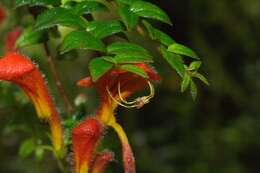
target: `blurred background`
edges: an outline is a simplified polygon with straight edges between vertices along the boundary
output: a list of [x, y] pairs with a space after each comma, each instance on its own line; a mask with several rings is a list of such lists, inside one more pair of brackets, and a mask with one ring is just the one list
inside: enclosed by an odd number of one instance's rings
[[[193, 101], [188, 93], [180, 93], [180, 80], [176, 74], [163, 59], [158, 58], [156, 68], [160, 73], [163, 79], [156, 87], [156, 96], [151, 103], [139, 110], [127, 110], [120, 108], [118, 112], [118, 119], [127, 132], [135, 154], [138, 173], [260, 173], [260, 105], [260, 57], [260, 0], [220, 0], [216, 1], [204, 0], [154, 0], [153, 3], [157, 4], [168, 13], [174, 23], [173, 28], [163, 24], [156, 25], [161, 29], [172, 36], [175, 40], [192, 48], [199, 54], [203, 62], [202, 72], [208, 77], [211, 86], [207, 87], [198, 81], [199, 92], [197, 100]], [[46, 151], [44, 160], [31, 154], [28, 158], [19, 156], [19, 147], [23, 141], [31, 138], [38, 143], [44, 143], [48, 142], [42, 129], [47, 127], [37, 120], [34, 109], [28, 100], [18, 88], [5, 82], [1, 82], [0, 87], [0, 173], [41, 173], [45, 172], [54, 173], [58, 172], [54, 159]], [[58, 58], [56, 62], [66, 91], [71, 99], [80, 98], [87, 102], [83, 107], [79, 106], [77, 111], [78, 115], [93, 113], [98, 100], [93, 90], [77, 88], [74, 82], [87, 75], [86, 53], [79, 52], [76, 58], [72, 57]], [[8, 20], [0, 26], [0, 45], [4, 45], [6, 33], [17, 26], [31, 20], [25, 9], [14, 10], [14, 0], [1, 0], [0, 4], [8, 10]], [[41, 71], [45, 73], [57, 105], [62, 108], [62, 102], [59, 98], [47, 65], [46, 59], [41, 44], [21, 50], [40, 64]], [[107, 172], [123, 172], [120, 160], [120, 145], [114, 132], [109, 129], [102, 145], [116, 152], [116, 161], [111, 164]], [[0, 46], [1, 56], [4, 51], [4, 46]]]

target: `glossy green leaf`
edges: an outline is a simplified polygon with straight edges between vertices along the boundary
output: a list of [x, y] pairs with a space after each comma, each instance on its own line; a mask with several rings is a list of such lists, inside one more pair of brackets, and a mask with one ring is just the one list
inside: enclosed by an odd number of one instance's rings
[[154, 40], [160, 41], [161, 43], [167, 46], [171, 45], [176, 42], [170, 37], [170, 36], [163, 32], [155, 28], [149, 23], [147, 21], [143, 21], [143, 23], [146, 28], [151, 39]]
[[197, 96], [197, 91], [198, 93], [197, 88], [197, 87], [193, 80], [191, 80], [190, 83], [190, 92], [193, 99], [194, 100], [195, 100]]
[[169, 17], [162, 9], [155, 5], [151, 3], [142, 1], [137, 1], [130, 5], [130, 11], [131, 11], [137, 14], [137, 15], [142, 17], [155, 19], [161, 21], [165, 23], [172, 24], [170, 19]]
[[118, 21], [95, 21], [91, 22], [87, 25], [86, 30], [96, 37], [101, 39], [106, 37], [117, 33], [122, 32], [125, 30], [124, 26]]
[[60, 5], [61, 1], [62, 0], [16, 0], [15, 3], [16, 3], [15, 6], [17, 7], [26, 6], [24, 5], [35, 6], [44, 6], [51, 5], [55, 6]]
[[176, 54], [183, 55], [196, 59], [199, 59], [198, 55], [191, 49], [181, 44], [175, 43], [173, 44], [168, 47], [168, 51], [169, 51]]
[[47, 29], [53, 27], [57, 25], [61, 25], [66, 26], [80, 28], [85, 28], [86, 26], [87, 21], [80, 17], [74, 14], [73, 13], [70, 9], [60, 8], [53, 8], [51, 9], [46, 11], [39, 15], [36, 21], [35, 28], [37, 30]]
[[209, 83], [205, 76], [204, 76], [201, 74], [197, 72], [192, 75], [192, 76], [197, 78], [201, 80], [201, 81], [207, 85], [209, 85]]
[[109, 62], [104, 59], [106, 57], [98, 57], [100, 58], [96, 58], [90, 61], [89, 66], [90, 73], [94, 82], [98, 80], [103, 75], [113, 67], [113, 64]]
[[16, 46], [19, 47], [29, 46], [35, 44], [44, 42], [48, 40], [48, 34], [43, 31], [34, 31], [32, 27], [28, 27], [27, 30], [26, 28], [16, 42]]
[[23, 142], [20, 147], [19, 150], [19, 156], [24, 158], [28, 156], [33, 152], [35, 148], [35, 144], [32, 138], [31, 138], [29, 139], [28, 139], [24, 141]]
[[97, 11], [103, 11], [108, 10], [106, 6], [103, 4], [99, 2], [93, 1], [83, 1], [74, 6], [73, 9], [74, 13], [78, 15], [87, 14]]
[[125, 64], [127, 65], [122, 65], [121, 64], [120, 69], [130, 72], [134, 73], [144, 78], [148, 78], [148, 74], [141, 68], [137, 66], [130, 64]]
[[126, 63], [149, 63], [153, 62], [152, 58], [150, 56], [146, 56], [138, 54], [131, 54], [127, 53], [129, 54], [119, 54], [117, 55], [113, 58], [115, 62], [119, 64]]
[[170, 65], [173, 69], [175, 69], [178, 74], [182, 77], [184, 76], [185, 70], [184, 65], [182, 59], [182, 57], [178, 55], [168, 52], [167, 49], [163, 46], [161, 46], [160, 49], [160, 51], [163, 57]]
[[181, 84], [181, 92], [187, 91], [186, 90], [190, 84], [191, 81], [191, 77], [187, 74], [189, 73], [185, 73]]
[[200, 62], [202, 61], [194, 61], [189, 65], [188, 70], [198, 70], [200, 67], [202, 63]]
[[106, 50], [105, 46], [102, 41], [96, 38], [91, 34], [87, 32], [83, 31], [73, 31], [67, 35], [64, 39], [61, 50], [62, 54], [63, 53], [67, 52], [73, 49], [77, 49], [94, 50], [101, 51], [105, 52]]
[[110, 44], [107, 48], [107, 52], [110, 54], [138, 54], [147, 56], [151, 56], [149, 52], [147, 50], [140, 46], [136, 44], [125, 42], [117, 42]]
[[116, 0], [121, 3], [130, 5], [137, 1], [140, 1], [138, 0]]
[[129, 7], [124, 5], [120, 5], [118, 11], [119, 9], [119, 14], [123, 21], [125, 25], [128, 29], [128, 30], [133, 29], [137, 26], [138, 20], [138, 16], [134, 13], [131, 11], [130, 11]]

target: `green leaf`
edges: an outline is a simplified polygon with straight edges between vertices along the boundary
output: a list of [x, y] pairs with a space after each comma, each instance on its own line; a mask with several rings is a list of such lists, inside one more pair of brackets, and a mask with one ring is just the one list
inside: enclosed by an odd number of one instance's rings
[[175, 43], [173, 44], [168, 47], [168, 51], [169, 51], [176, 54], [183, 55], [196, 59], [200, 60], [199, 59], [199, 58], [197, 54], [191, 49], [181, 44]]
[[35, 6], [46, 6], [50, 5], [57, 6], [61, 4], [61, 1], [59, 0], [16, 0], [15, 3], [16, 1], [15, 6], [17, 7], [26, 6], [24, 5]]
[[181, 92], [187, 91], [186, 90], [190, 84], [191, 80], [191, 78], [188, 73], [185, 73], [181, 84]]
[[22, 47], [29, 46], [35, 44], [44, 42], [48, 40], [48, 34], [43, 31], [34, 31], [32, 27], [29, 27], [25, 29], [16, 42], [16, 46], [18, 47]]
[[146, 56], [138, 54], [131, 54], [127, 53], [129, 54], [120, 54], [116, 55], [113, 59], [116, 63], [120, 64], [127, 63], [149, 63], [153, 62], [152, 58], [150, 56]]
[[32, 138], [30, 138], [24, 141], [23, 142], [20, 147], [19, 150], [19, 156], [24, 158], [28, 156], [33, 152], [35, 148], [35, 144]]
[[144, 78], [148, 78], [148, 74], [141, 68], [134, 65], [128, 64], [124, 65], [122, 65], [121, 64], [120, 69], [134, 73]]
[[161, 46], [160, 49], [160, 51], [163, 57], [170, 65], [173, 69], [175, 69], [178, 74], [182, 77], [183, 77], [185, 72], [185, 68], [182, 60], [182, 57], [178, 55], [168, 52], [166, 48], [163, 46]]
[[202, 63], [200, 62], [202, 61], [194, 61], [189, 65], [188, 70], [192, 70], [190, 71], [194, 70], [198, 70], [200, 67]]
[[37, 148], [36, 146], [35, 152], [35, 156], [37, 160], [38, 161], [42, 161], [44, 156], [44, 148], [40, 146], [38, 146]]
[[201, 81], [207, 85], [209, 85], [209, 83], [205, 76], [204, 76], [201, 74], [197, 72], [192, 75], [192, 76], [197, 78], [201, 80]]
[[129, 5], [133, 4], [135, 2], [140, 0], [117, 0], [118, 2]]
[[124, 5], [120, 5], [118, 9], [119, 10], [119, 14], [128, 30], [133, 29], [137, 26], [138, 20], [138, 16], [134, 13], [131, 11], [130, 11], [129, 7]]
[[86, 30], [96, 37], [101, 39], [102, 38], [112, 35], [117, 33], [122, 32], [125, 30], [124, 26], [118, 21], [114, 20], [116, 21], [95, 21], [91, 22], [87, 25]]
[[69, 51], [73, 49], [80, 49], [91, 50], [95, 50], [105, 52], [106, 50], [104, 43], [100, 40], [96, 38], [91, 34], [87, 32], [83, 31], [73, 31], [67, 35], [64, 39], [62, 46], [61, 51], [62, 54]]
[[168, 24], [172, 24], [170, 19], [169, 17], [162, 9], [155, 5], [151, 3], [142, 1], [135, 1], [130, 7], [130, 11], [131, 11], [137, 14], [137, 15], [142, 17], [155, 19], [163, 22]]
[[67, 26], [69, 27], [84, 28], [86, 27], [87, 21], [80, 17], [74, 14], [73, 13], [70, 9], [60, 8], [53, 8], [44, 12], [38, 16], [36, 21], [35, 28], [37, 30], [47, 29], [53, 27], [57, 25]]
[[170, 36], [163, 32], [155, 28], [149, 23], [147, 21], [143, 20], [143, 23], [147, 30], [149, 35], [152, 40], [157, 40], [161, 42], [163, 44], [167, 46], [171, 45], [176, 42], [170, 37]]
[[197, 87], [193, 80], [191, 80], [190, 83], [190, 92], [193, 99], [194, 101], [196, 99], [197, 95]]
[[140, 46], [136, 44], [125, 42], [117, 42], [110, 44], [107, 48], [107, 52], [110, 54], [138, 54], [147, 56], [151, 56], [149, 52], [147, 50]]
[[77, 4], [73, 9], [74, 13], [78, 15], [87, 14], [97, 11], [103, 11], [108, 10], [107, 7], [103, 4], [99, 2], [93, 1], [81, 1], [83, 2], [77, 3]]
[[107, 57], [98, 57], [100, 58], [96, 58], [90, 61], [89, 66], [90, 73], [94, 82], [98, 80], [101, 77], [108, 71], [113, 67], [113, 64], [105, 60], [106, 59], [103, 59]]

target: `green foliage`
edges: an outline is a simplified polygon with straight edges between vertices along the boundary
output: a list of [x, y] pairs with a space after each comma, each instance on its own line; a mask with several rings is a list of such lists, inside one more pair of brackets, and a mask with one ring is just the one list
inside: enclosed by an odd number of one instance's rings
[[16, 0], [16, 7], [19, 7], [27, 5], [32, 6], [46, 6], [51, 5], [55, 6], [60, 5], [61, 1], [60, 3], [60, 0]]
[[105, 46], [102, 42], [102, 41], [98, 39], [89, 33], [84, 31], [73, 31], [67, 35], [64, 40], [62, 45], [61, 52], [62, 53], [68, 52], [69, 51], [73, 49], [88, 49], [101, 51], [105, 51]]
[[113, 64], [105, 60], [107, 59], [104, 59], [108, 57], [99, 57], [94, 59], [89, 63], [89, 67], [90, 73], [92, 77], [94, 82], [98, 80], [101, 77], [108, 71], [113, 67]]
[[130, 11], [134, 12], [136, 14], [141, 17], [149, 18], [158, 20], [164, 22], [168, 24], [172, 24], [170, 19], [168, 15], [161, 9], [157, 6], [151, 3], [142, 1], [136, 1], [130, 5]]
[[87, 23], [88, 22], [81, 17], [75, 14], [69, 9], [59, 7], [57, 8], [53, 8], [48, 10], [44, 12], [40, 15], [38, 17], [35, 24], [35, 29], [38, 30], [46, 29], [59, 25], [71, 27], [81, 28], [85, 28]]
[[174, 43], [168, 47], [168, 51], [176, 54], [183, 55], [196, 59], [199, 59], [198, 55], [191, 49], [183, 45], [176, 43]]
[[90, 13], [97, 11], [104, 11], [108, 10], [106, 6], [103, 4], [99, 2], [93, 1], [83, 1], [78, 3], [75, 5], [76, 6], [72, 8], [74, 13], [77, 15], [89, 14]]
[[120, 69], [130, 72], [134, 73], [138, 75], [139, 75], [144, 78], [148, 78], [148, 76], [146, 72], [141, 68], [134, 65], [128, 64], [124, 65], [122, 65], [121, 64]]

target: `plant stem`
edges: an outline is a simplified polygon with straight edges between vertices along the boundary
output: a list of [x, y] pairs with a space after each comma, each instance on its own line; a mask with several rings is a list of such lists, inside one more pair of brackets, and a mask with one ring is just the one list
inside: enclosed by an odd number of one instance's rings
[[63, 97], [63, 99], [65, 104], [66, 110], [67, 108], [68, 115], [71, 114], [74, 110], [74, 109], [68, 98], [68, 96], [67, 96], [63, 87], [57, 70], [56, 69], [56, 68], [53, 57], [51, 55], [47, 42], [45, 42], [44, 45], [44, 49], [47, 56], [47, 60], [49, 65], [54, 78], [56, 87], [57, 87], [58, 92], [61, 97]]

